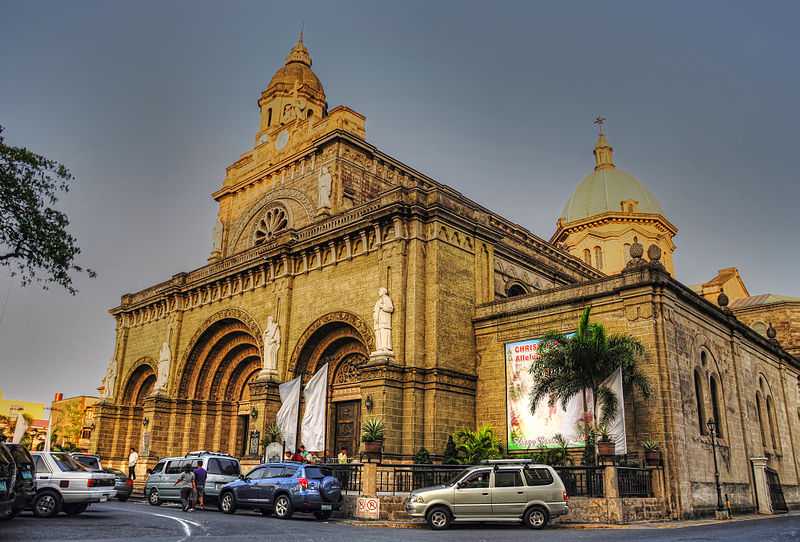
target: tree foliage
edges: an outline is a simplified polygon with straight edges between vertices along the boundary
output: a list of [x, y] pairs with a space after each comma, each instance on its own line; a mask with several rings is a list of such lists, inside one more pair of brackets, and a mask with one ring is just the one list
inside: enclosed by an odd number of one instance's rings
[[92, 278], [96, 272], [76, 265], [75, 261], [80, 252], [75, 239], [68, 231], [69, 221], [67, 215], [55, 208], [59, 192], [68, 192], [73, 176], [62, 164], [39, 155], [25, 148], [6, 145], [3, 136], [3, 129], [0, 125], [0, 266], [11, 268], [11, 276], [18, 277], [23, 287], [35, 282], [47, 289], [52, 282], [63, 287], [73, 294], [77, 293], [72, 281], [72, 272], [85, 272]]
[[[616, 415], [619, 407], [619, 397], [602, 382], [618, 369], [622, 368], [623, 384], [635, 386], [646, 399], [651, 396], [651, 386], [646, 376], [641, 372], [638, 362], [643, 358], [645, 350], [641, 342], [634, 337], [622, 334], [609, 335], [602, 324], [589, 322], [590, 309], [586, 308], [581, 317], [574, 335], [549, 332], [542, 341], [537, 362], [532, 365], [531, 372], [535, 383], [530, 393], [530, 408], [533, 413], [541, 401], [545, 399], [550, 407], [558, 403], [565, 409], [570, 400], [581, 394], [586, 401], [586, 390], [592, 390], [592, 404], [593, 426], [597, 427], [598, 423], [609, 424]], [[604, 414], [601, 419], [597, 419], [598, 403]]]

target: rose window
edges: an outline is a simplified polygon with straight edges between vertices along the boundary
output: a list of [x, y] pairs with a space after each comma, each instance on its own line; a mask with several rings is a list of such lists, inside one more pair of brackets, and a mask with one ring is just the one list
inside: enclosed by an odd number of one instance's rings
[[272, 240], [276, 235], [284, 230], [288, 227], [288, 217], [286, 211], [281, 207], [273, 207], [266, 212], [256, 227], [254, 239], [256, 244], [260, 244]]

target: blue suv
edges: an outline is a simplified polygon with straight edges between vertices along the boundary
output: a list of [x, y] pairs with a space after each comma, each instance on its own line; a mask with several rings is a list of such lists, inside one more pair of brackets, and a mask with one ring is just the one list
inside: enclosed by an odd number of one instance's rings
[[226, 484], [220, 491], [219, 507], [222, 512], [232, 514], [239, 508], [259, 509], [264, 516], [273, 512], [278, 519], [289, 519], [294, 512], [313, 512], [318, 520], [327, 520], [333, 511], [339, 509], [342, 499], [341, 484], [333, 475], [332, 470], [322, 465], [306, 464], [294, 462], [260, 464], [238, 480]]

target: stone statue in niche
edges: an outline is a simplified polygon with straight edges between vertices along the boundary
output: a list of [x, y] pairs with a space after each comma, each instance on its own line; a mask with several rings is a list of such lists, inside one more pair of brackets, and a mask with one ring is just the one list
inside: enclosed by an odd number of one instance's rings
[[263, 336], [263, 366], [261, 374], [267, 376], [272, 376], [277, 375], [277, 357], [281, 342], [281, 338], [280, 329], [278, 324], [270, 314], [267, 320], [267, 324]]
[[217, 252], [222, 252], [223, 235], [224, 231], [224, 226], [221, 220], [218, 218], [213, 229], [213, 250]]
[[321, 168], [318, 180], [318, 207], [323, 209], [331, 207], [332, 177], [326, 165]]
[[108, 362], [107, 370], [102, 380], [103, 391], [102, 396], [105, 399], [109, 399], [113, 397], [115, 386], [117, 373], [116, 366], [116, 360], [113, 359]]
[[386, 288], [382, 287], [378, 289], [378, 299], [375, 304], [373, 311], [373, 317], [374, 329], [376, 340], [376, 354], [390, 354], [393, 352], [391, 342], [391, 317], [394, 310], [393, 302], [389, 296]]
[[295, 107], [291, 104], [288, 103], [284, 106], [282, 118], [282, 123], [287, 123], [295, 119]]
[[166, 340], [162, 345], [160, 350], [159, 357], [157, 379], [154, 387], [156, 392], [166, 391], [169, 376], [171, 360], [171, 353], [169, 345]]

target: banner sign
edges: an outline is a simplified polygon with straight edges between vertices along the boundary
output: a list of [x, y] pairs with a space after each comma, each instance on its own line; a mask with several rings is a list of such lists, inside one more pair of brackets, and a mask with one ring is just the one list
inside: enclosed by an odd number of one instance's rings
[[[584, 446], [583, 436], [578, 430], [578, 422], [585, 418], [591, 423], [592, 397], [592, 390], [586, 390], [587, 405], [583, 404], [583, 394], [577, 394], [563, 409], [559, 401], [550, 408], [547, 397], [541, 401], [533, 414], [530, 408], [530, 393], [534, 386], [534, 380], [529, 368], [537, 361], [541, 338], [505, 343], [506, 378], [507, 390], [507, 451], [536, 449], [556, 446], [554, 435], [559, 434], [567, 441], [569, 446]], [[617, 370], [602, 383], [613, 390], [618, 396], [620, 409], [609, 427], [617, 443], [616, 454], [625, 453], [624, 403], [621, 370]], [[570, 338], [574, 333], [566, 335]]]

